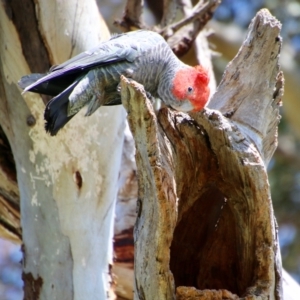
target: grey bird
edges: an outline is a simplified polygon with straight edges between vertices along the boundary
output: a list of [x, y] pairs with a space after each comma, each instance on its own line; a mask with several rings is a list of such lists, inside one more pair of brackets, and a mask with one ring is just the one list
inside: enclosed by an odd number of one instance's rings
[[121, 104], [121, 100], [119, 88], [120, 76], [123, 75], [136, 81], [143, 85], [146, 91], [154, 97], [160, 98], [166, 105], [180, 111], [199, 111], [205, 106], [209, 97], [209, 79], [208, 72], [201, 66], [192, 67], [185, 64], [178, 59], [161, 35], [155, 32], [144, 30], [141, 30], [113, 36], [107, 41], [101, 43], [96, 47], [80, 54], [62, 64], [52, 67], [48, 74], [32, 74], [22, 77], [18, 84], [23, 90], [54, 96], [46, 106], [44, 117], [46, 121], [45, 130], [54, 136], [83, 106], [87, 105], [86, 117], [90, 115], [103, 105], [114, 105]]

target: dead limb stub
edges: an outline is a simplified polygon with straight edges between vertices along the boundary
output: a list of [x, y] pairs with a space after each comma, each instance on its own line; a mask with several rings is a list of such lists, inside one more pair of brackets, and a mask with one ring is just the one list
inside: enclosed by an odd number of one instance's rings
[[277, 145], [277, 126], [279, 119], [278, 107], [283, 91], [283, 77], [279, 70], [278, 61], [281, 42], [279, 35], [281, 25], [267, 10], [261, 10], [253, 20], [247, 37], [235, 59], [228, 65], [221, 82], [209, 105], [203, 112], [187, 115], [164, 108], [156, 115], [141, 86], [122, 77], [122, 101], [128, 113], [129, 123], [135, 139], [139, 184], [139, 211], [135, 229], [135, 299], [201, 299], [281, 299], [281, 265], [276, 225], [273, 212], [266, 167]]
[[[166, 154], [171, 152], [163, 131], [158, 129], [158, 124], [151, 104], [147, 98], [142, 86], [136, 83], [132, 82], [127, 86], [128, 82], [123, 76], [122, 81], [122, 98], [124, 106], [135, 116], [139, 116], [137, 119], [129, 118], [130, 127], [136, 137], [136, 145], [137, 151], [136, 160], [139, 167], [138, 173], [139, 181], [138, 210], [136, 226], [134, 230], [135, 244], [135, 299], [169, 299], [174, 299], [174, 283], [172, 274], [169, 269], [170, 253], [169, 249], [171, 244], [173, 232], [176, 224], [177, 202], [175, 191], [175, 183], [172, 172], [173, 168], [172, 157]], [[131, 101], [134, 97], [134, 103]]]

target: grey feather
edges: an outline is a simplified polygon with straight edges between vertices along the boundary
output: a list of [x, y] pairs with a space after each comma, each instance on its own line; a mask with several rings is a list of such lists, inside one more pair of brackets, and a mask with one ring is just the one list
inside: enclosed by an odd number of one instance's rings
[[[68, 120], [81, 109], [84, 105], [89, 104], [87, 115], [92, 114], [100, 105], [113, 105], [121, 103], [118, 87], [120, 80], [120, 75], [128, 76], [144, 85], [145, 89], [155, 97], [161, 97], [170, 98], [170, 81], [176, 70], [184, 65], [177, 58], [164, 40], [159, 34], [149, 31], [142, 30], [114, 36], [109, 40], [90, 50], [84, 52], [57, 66], [52, 67], [49, 73], [43, 76], [42, 74], [33, 74], [22, 77], [19, 83], [20, 87], [27, 91], [43, 93], [56, 96], [47, 107], [47, 111], [45, 117], [47, 123], [46, 128], [51, 134], [55, 134], [59, 130], [59, 126], [63, 127]], [[63, 103], [63, 110], [59, 103]], [[162, 85], [161, 81], [165, 81]]]

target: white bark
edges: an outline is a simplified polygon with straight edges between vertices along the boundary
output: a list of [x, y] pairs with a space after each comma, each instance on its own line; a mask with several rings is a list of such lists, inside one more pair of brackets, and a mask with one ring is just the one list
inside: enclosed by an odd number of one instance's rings
[[[123, 140], [123, 130], [125, 114], [122, 107], [102, 108], [91, 117], [85, 119], [81, 114], [73, 118], [67, 126], [55, 138], [45, 134], [43, 116], [44, 104], [38, 95], [28, 93], [22, 97], [16, 83], [22, 76], [31, 72], [22, 53], [22, 48], [17, 31], [1, 3], [0, 14], [0, 47], [1, 69], [0, 110], [0, 123], [10, 141], [16, 164], [21, 203], [21, 219], [24, 248], [24, 264], [23, 277], [25, 281], [25, 299], [106, 299], [110, 289], [110, 272], [109, 267], [112, 263], [112, 242], [114, 209]], [[82, 2], [54, 1], [36, 1], [36, 9], [40, 32], [45, 43], [52, 63], [57, 64], [85, 49], [96, 45], [102, 39], [108, 37], [108, 33], [94, 1]], [[36, 124], [31, 127], [27, 126], [26, 121], [29, 115], [35, 116]]]

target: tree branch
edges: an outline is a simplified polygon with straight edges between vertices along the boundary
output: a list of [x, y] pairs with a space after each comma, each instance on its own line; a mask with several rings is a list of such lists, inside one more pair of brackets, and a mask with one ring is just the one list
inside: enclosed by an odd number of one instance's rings
[[141, 20], [143, 5], [143, 1], [139, 0], [128, 0], [126, 4], [125, 11], [122, 20], [115, 20], [114, 25], [115, 25], [125, 31], [130, 31], [143, 28], [146, 27], [142, 24]]
[[189, 9], [187, 0], [182, 3], [182, 11], [184, 12], [185, 18], [176, 23], [170, 25], [162, 29], [160, 32], [165, 38], [176, 55], [180, 57], [188, 52], [199, 33], [204, 27], [211, 18], [215, 10], [221, 1], [211, 0], [206, 2], [200, 1], [193, 9]]
[[217, 7], [220, 3], [220, 0], [207, 0], [209, 1], [203, 3], [202, 1], [199, 1], [197, 5], [193, 8], [190, 14], [183, 19], [164, 28], [160, 31], [160, 34], [165, 37], [166, 41], [168, 39], [176, 33], [179, 29], [196, 21], [197, 20], [202, 24], [198, 26], [199, 30], [198, 32], [207, 24], [208, 20], [212, 17], [213, 13]]

